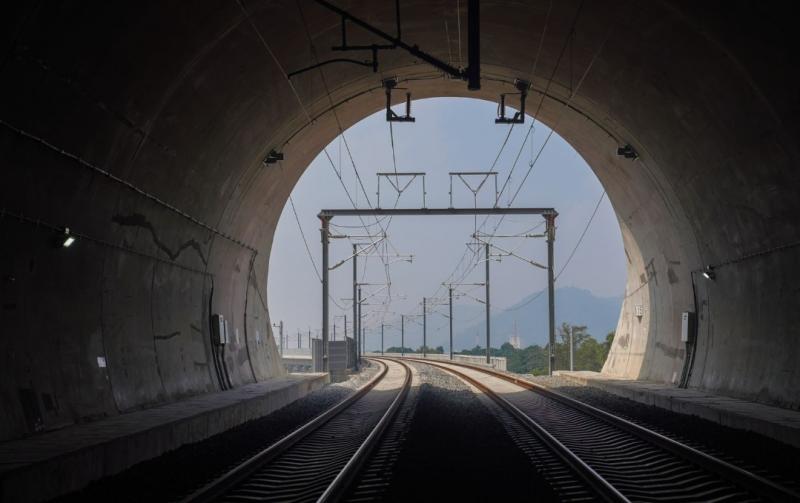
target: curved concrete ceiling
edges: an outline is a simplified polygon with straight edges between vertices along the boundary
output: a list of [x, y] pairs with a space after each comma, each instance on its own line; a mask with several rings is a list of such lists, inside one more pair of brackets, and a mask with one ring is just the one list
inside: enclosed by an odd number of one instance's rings
[[[329, 50], [339, 42], [339, 18], [311, 0], [115, 4], [97, 3], [4, 7], [0, 155], [3, 171], [1, 228], [3, 351], [0, 358], [1, 439], [282, 374], [266, 308], [266, 270], [274, 229], [291, 189], [311, 160], [342, 130], [384, 106], [380, 78], [396, 76], [414, 97], [463, 96], [494, 100], [520, 77], [534, 82], [528, 107], [583, 154], [606, 189], [619, 219], [628, 258], [628, 283], [616, 338], [604, 371], [615, 375], [687, 385], [795, 408], [800, 407], [800, 350], [795, 334], [800, 323], [798, 233], [797, 56], [790, 51], [789, 19], [761, 5], [742, 2], [714, 6], [689, 2], [615, 2], [483, 1], [481, 17], [482, 89], [474, 92], [400, 50], [381, 52], [379, 71], [338, 63], [288, 79], [284, 74], [342, 54]], [[403, 39], [457, 66], [466, 58], [466, 6], [456, 0], [401, 0]], [[394, 2], [341, 1], [340, 5], [388, 32], [394, 31]], [[223, 313], [233, 340], [222, 355], [211, 342], [210, 314]], [[699, 313], [695, 343], [680, 342], [681, 312]], [[78, 243], [66, 250], [55, 245], [63, 225], [78, 234]], [[374, 43], [375, 38], [351, 26], [348, 43]], [[616, 148], [630, 143], [640, 156], [635, 162], [616, 155]], [[267, 166], [261, 162], [272, 148], [285, 154], [285, 161]], [[698, 274], [707, 265], [716, 266], [714, 282]]]

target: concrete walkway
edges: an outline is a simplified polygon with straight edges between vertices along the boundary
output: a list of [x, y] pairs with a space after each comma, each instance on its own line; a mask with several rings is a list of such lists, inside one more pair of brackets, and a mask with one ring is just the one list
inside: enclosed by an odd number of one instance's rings
[[554, 373], [580, 385], [596, 387], [610, 393], [642, 403], [659, 407], [678, 413], [692, 415], [730, 427], [754, 432], [790, 445], [800, 448], [800, 412], [734, 398], [717, 395], [697, 389], [683, 389], [656, 382], [621, 379], [589, 371], [559, 371]]
[[41, 434], [28, 438], [0, 443], [0, 501], [40, 501], [80, 489], [93, 480], [117, 473], [135, 464], [155, 457], [186, 444], [200, 441], [250, 420], [264, 416], [324, 386], [329, 381], [328, 374], [290, 374], [289, 376], [243, 386], [237, 389], [198, 396], [181, 401]]

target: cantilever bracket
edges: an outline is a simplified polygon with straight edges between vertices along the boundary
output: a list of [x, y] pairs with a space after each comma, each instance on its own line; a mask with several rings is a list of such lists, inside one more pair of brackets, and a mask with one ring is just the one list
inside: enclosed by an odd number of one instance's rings
[[295, 76], [320, 67], [334, 63], [348, 63], [373, 68], [373, 73], [377, 72], [377, 68], [378, 64], [376, 50], [373, 54], [373, 58], [371, 61], [367, 60], [362, 61], [348, 58], [335, 58], [317, 63], [313, 65], [290, 72], [287, 74], [287, 78], [290, 79]]
[[[418, 59], [429, 64], [454, 78], [468, 82], [468, 90], [480, 90], [480, 0], [468, 0], [468, 52], [469, 64], [466, 69], [456, 68], [440, 59], [420, 49], [417, 45], [404, 42], [401, 34], [399, 0], [395, 0], [397, 31], [396, 37], [385, 32], [345, 10], [334, 5], [327, 0], [313, 0], [318, 4], [338, 15], [341, 19], [342, 33], [342, 44], [331, 48], [336, 51], [373, 50], [373, 66], [377, 69], [377, 50], [402, 49]], [[346, 22], [349, 22], [389, 43], [388, 44], [356, 45], [348, 45], [346, 38]]]
[[519, 92], [510, 94], [520, 94], [520, 110], [513, 115], [513, 117], [507, 117], [505, 114], [505, 93], [500, 95], [499, 117], [495, 119], [495, 124], [523, 124], [525, 116], [525, 109], [527, 94], [531, 84], [527, 81], [518, 79], [515, 82], [515, 86]]
[[386, 95], [386, 120], [389, 122], [415, 122], [415, 118], [411, 116], [411, 93], [406, 92], [406, 112], [404, 116], [397, 115], [391, 108], [391, 97], [392, 89], [396, 89], [397, 83], [395, 79], [386, 79], [382, 82]]

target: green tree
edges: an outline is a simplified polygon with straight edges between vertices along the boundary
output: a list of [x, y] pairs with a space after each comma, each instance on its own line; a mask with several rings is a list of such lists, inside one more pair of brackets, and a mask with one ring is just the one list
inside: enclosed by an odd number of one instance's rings
[[444, 350], [442, 346], [439, 346], [435, 348], [432, 348], [428, 346], [421, 346], [413, 352], [415, 352], [415, 353], [438, 354], [443, 354]]
[[611, 331], [606, 335], [605, 342], [603, 343], [605, 354], [605, 356], [607, 356], [609, 352], [615, 336], [615, 331]]
[[[556, 361], [555, 363], [556, 369], [569, 369], [570, 353], [570, 334], [572, 334], [574, 351], [576, 356], [581, 346], [587, 339], [591, 339], [591, 335], [587, 331], [587, 326], [573, 325], [563, 322], [558, 331], [558, 337], [561, 342], [556, 342], [555, 351]], [[579, 367], [576, 360], [574, 366], [575, 370], [588, 370]]]
[[[574, 370], [582, 370], [601, 371], [614, 337], [614, 332], [610, 332], [602, 343], [593, 338], [587, 331], [587, 327], [562, 323], [555, 346], [556, 364], [555, 370], [565, 370], [569, 368], [569, 336], [573, 333], [574, 341]], [[516, 349], [508, 343], [504, 343], [500, 348], [490, 348], [490, 355], [505, 357], [507, 361], [507, 370], [516, 373], [530, 373], [534, 375], [546, 375], [548, 370], [548, 346], [531, 345], [525, 348]], [[461, 351], [460, 354], [482, 356], [486, 354], [485, 348], [477, 345], [473, 348]]]
[[385, 350], [385, 352], [390, 353], [415, 353], [415, 349], [408, 347], [398, 347], [392, 346]]

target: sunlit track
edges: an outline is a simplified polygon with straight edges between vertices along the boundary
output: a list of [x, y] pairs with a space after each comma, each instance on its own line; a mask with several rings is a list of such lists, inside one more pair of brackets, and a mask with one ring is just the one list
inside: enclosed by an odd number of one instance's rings
[[375, 450], [354, 481], [348, 493], [343, 500], [349, 502], [374, 501], [384, 499], [390, 487], [394, 468], [405, 441], [408, 429], [415, 414], [419, 392], [418, 377], [414, 368], [410, 367], [414, 384], [400, 409], [384, 434], [379, 446]]
[[518, 419], [527, 420], [527, 427], [556, 439], [555, 450], [561, 446], [570, 454], [585, 463], [591, 470], [582, 472], [583, 479], [593, 487], [607, 485], [617, 491], [617, 500], [645, 501], [799, 501], [800, 496], [773, 482], [633, 423], [529, 382], [491, 369], [450, 362], [444, 363], [425, 360], [415, 360], [451, 372], [486, 393]]
[[399, 409], [408, 392], [411, 382], [411, 373], [406, 363], [380, 361], [383, 370], [355, 394], [313, 420], [211, 482], [188, 497], [183, 501], [335, 501], [342, 497]]

